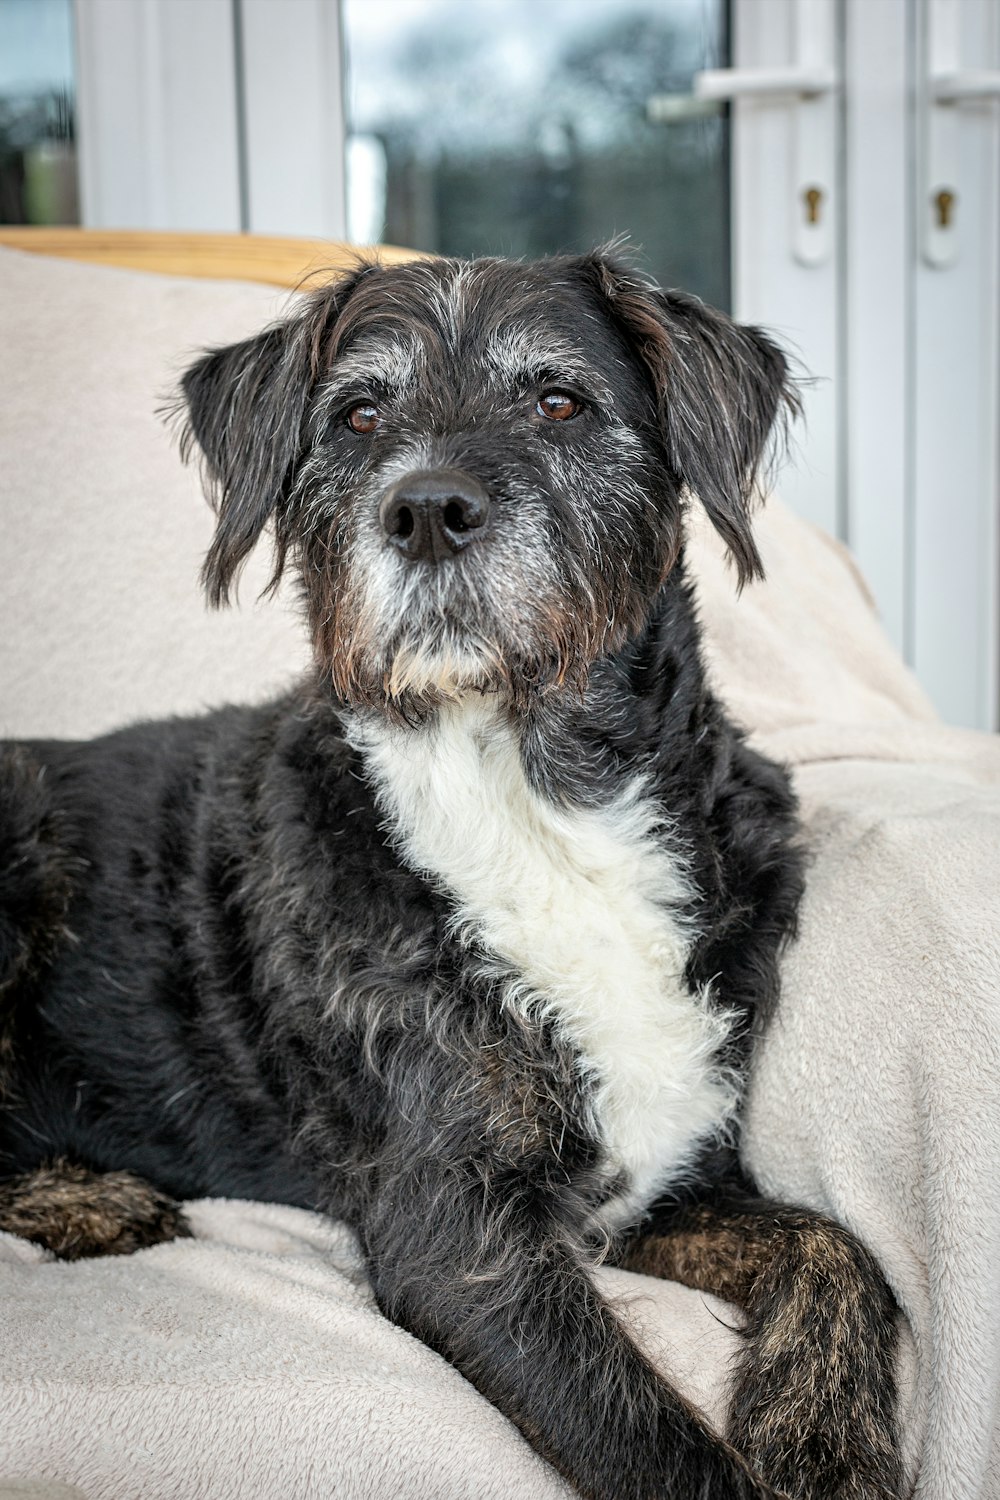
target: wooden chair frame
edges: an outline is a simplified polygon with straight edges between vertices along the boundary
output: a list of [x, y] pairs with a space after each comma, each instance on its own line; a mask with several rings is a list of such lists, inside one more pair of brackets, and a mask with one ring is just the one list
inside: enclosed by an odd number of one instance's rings
[[314, 274], [344, 269], [359, 257], [376, 255], [387, 264], [418, 258], [417, 253], [392, 246], [359, 247], [340, 242], [304, 238], [228, 233], [197, 233], [159, 231], [0, 226], [0, 244], [14, 249], [97, 264], [164, 274], [201, 278], [249, 280], [292, 289]]

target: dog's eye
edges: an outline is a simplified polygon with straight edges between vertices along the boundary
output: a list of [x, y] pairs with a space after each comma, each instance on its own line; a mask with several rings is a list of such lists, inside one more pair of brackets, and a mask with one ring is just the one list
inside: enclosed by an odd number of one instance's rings
[[564, 421], [576, 416], [581, 409], [581, 404], [573, 397], [564, 391], [554, 390], [543, 394], [536, 405], [537, 414], [554, 421]]
[[369, 435], [375, 432], [380, 422], [380, 412], [376, 406], [367, 402], [361, 402], [354, 406], [347, 412], [345, 420], [350, 429], [359, 435]]

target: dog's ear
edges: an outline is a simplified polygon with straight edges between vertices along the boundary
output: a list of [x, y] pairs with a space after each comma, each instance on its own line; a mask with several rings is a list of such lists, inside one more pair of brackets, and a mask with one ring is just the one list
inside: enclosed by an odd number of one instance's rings
[[[195, 441], [203, 451], [205, 489], [217, 514], [216, 530], [203, 567], [203, 581], [212, 604], [227, 603], [230, 586], [287, 491], [300, 446], [303, 417], [311, 384], [311, 370], [301, 320], [293, 319], [238, 344], [208, 352], [185, 372], [181, 384], [187, 416], [181, 444], [185, 459]], [[284, 542], [276, 536], [276, 555], [272, 586], [278, 581], [284, 560]]]
[[288, 499], [305, 442], [305, 422], [309, 399], [321, 371], [336, 319], [360, 279], [377, 268], [367, 265], [311, 294], [297, 314], [238, 344], [207, 352], [182, 376], [179, 406], [182, 417], [181, 452], [186, 460], [196, 442], [203, 455], [205, 490], [217, 514], [216, 530], [201, 573], [209, 599], [215, 605], [227, 603], [233, 582], [268, 523], [274, 521], [275, 562], [269, 588], [275, 588], [284, 566], [289, 539], [281, 506]]
[[771, 437], [800, 407], [785, 355], [761, 329], [740, 325], [689, 295], [657, 290], [600, 251], [584, 260], [584, 267], [636, 357], [648, 371], [655, 392], [661, 429], [674, 478], [696, 495], [726, 543], [737, 570], [739, 587], [764, 572], [751, 527], [751, 509], [766, 462]]

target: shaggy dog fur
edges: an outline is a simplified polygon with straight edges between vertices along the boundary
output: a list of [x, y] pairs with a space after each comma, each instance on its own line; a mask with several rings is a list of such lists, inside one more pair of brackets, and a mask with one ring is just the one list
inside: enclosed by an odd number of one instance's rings
[[[838, 1224], [760, 1199], [738, 1163], [738, 1104], [752, 1041], [776, 1004], [779, 949], [792, 932], [803, 875], [787, 774], [749, 749], [706, 685], [682, 542], [683, 512], [695, 495], [728, 545], [740, 584], [761, 571], [748, 515], [769, 433], [794, 404], [784, 359], [768, 338], [678, 294], [658, 292], [602, 253], [533, 263], [434, 261], [387, 269], [369, 264], [311, 294], [289, 318], [245, 343], [205, 354], [184, 377], [187, 439], [201, 448], [218, 524], [204, 570], [209, 597], [220, 603], [266, 527], [274, 537], [275, 571], [297, 574], [315, 649], [312, 675], [277, 703], [132, 728], [87, 744], [38, 742], [8, 748], [0, 767], [0, 1224], [67, 1257], [124, 1252], [187, 1231], [178, 1199], [228, 1194], [322, 1209], [356, 1227], [381, 1309], [456, 1365], [586, 1497], [896, 1497], [901, 1483], [894, 1420], [894, 1305], [872, 1256]], [[725, 1442], [653, 1369], [597, 1292], [587, 1268], [603, 1256], [740, 1302], [747, 1318]]]

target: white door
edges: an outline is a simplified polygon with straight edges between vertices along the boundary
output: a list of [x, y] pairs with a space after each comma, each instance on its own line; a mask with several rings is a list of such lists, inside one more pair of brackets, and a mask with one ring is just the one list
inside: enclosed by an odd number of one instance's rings
[[817, 384], [806, 391], [807, 426], [795, 471], [784, 475], [780, 489], [794, 507], [848, 541], [873, 587], [886, 626], [946, 720], [982, 728], [998, 727], [1000, 526], [1000, 309], [1000, 7], [995, 0], [734, 0], [734, 74], [694, 82], [733, 99], [734, 309], [738, 317], [770, 323], [798, 348]]

